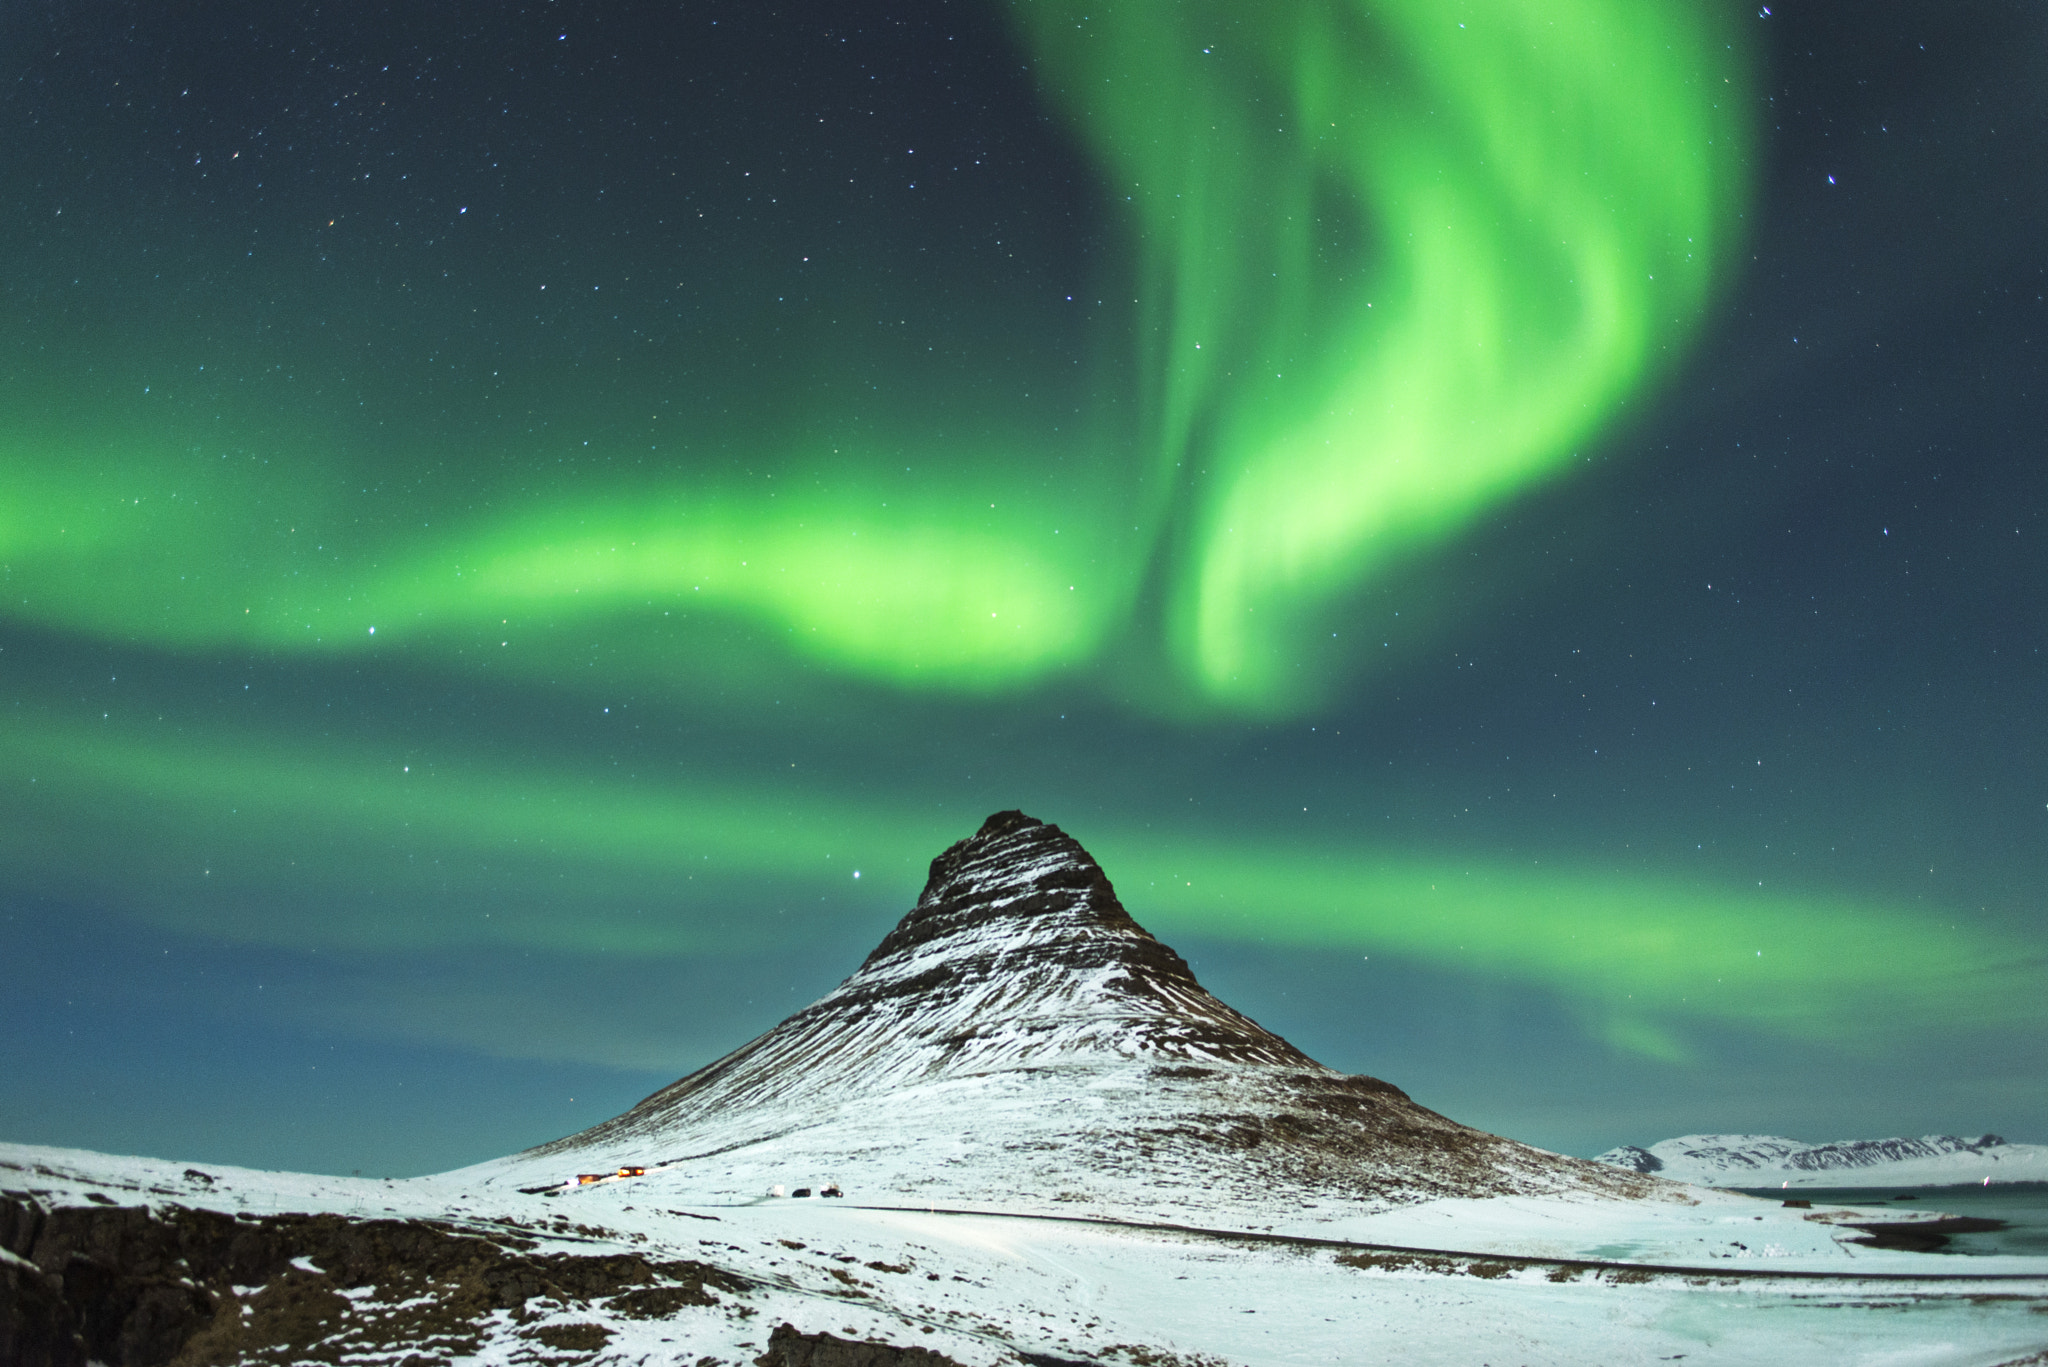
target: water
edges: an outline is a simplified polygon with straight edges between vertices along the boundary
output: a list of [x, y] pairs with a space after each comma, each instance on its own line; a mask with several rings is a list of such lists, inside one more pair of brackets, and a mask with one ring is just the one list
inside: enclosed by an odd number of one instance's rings
[[[2048, 1256], [2048, 1181], [1989, 1185], [1857, 1187], [1780, 1189], [1776, 1187], [1743, 1189], [1747, 1194], [1774, 1199], [1794, 1198], [1811, 1200], [1816, 1206], [1831, 1205], [1936, 1211], [1954, 1215], [2004, 1220], [2007, 1226], [2000, 1230], [1955, 1235], [1941, 1253], [1979, 1256], [1995, 1254]], [[1902, 1196], [1914, 1197], [1910, 1202], [1896, 1199]]]

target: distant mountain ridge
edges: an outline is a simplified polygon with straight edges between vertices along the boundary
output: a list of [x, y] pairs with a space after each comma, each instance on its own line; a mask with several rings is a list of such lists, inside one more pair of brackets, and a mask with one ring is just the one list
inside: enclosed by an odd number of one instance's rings
[[1703, 1134], [1664, 1140], [1647, 1147], [1623, 1145], [1599, 1154], [1595, 1161], [1676, 1181], [1719, 1186], [1796, 1186], [1930, 1185], [2048, 1180], [2048, 1145], [2014, 1144], [1995, 1134], [1968, 1137], [1945, 1135], [1808, 1143], [1778, 1136]]
[[1070, 835], [1023, 813], [1006, 810], [938, 856], [919, 901], [843, 984], [769, 1031], [597, 1127], [475, 1170], [482, 1180], [532, 1183], [583, 1168], [662, 1167], [725, 1195], [752, 1196], [771, 1185], [840, 1182], [875, 1199], [1058, 1205], [1061, 1211], [1145, 1209], [1156, 1214], [1261, 1207], [1280, 1192], [1308, 1205], [1397, 1204], [1436, 1197], [1583, 1192], [1615, 1197], [1651, 1194], [1657, 1185], [1614, 1168], [1556, 1155], [1460, 1125], [1418, 1105], [1392, 1084], [1327, 1068], [1205, 991], [1182, 958], [1131, 919], [1102, 869]]

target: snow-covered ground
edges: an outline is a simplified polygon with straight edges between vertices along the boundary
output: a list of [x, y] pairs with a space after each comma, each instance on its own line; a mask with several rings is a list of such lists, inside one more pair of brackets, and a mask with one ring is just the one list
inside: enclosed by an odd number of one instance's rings
[[1809, 1143], [1777, 1136], [1711, 1134], [1678, 1137], [1644, 1147], [1622, 1146], [1599, 1155], [1598, 1161], [1680, 1182], [1748, 1188], [1927, 1186], [2048, 1181], [2048, 1145], [2009, 1143], [1995, 1134], [1975, 1137], [1937, 1136]]
[[[714, 1296], [650, 1318], [624, 1312], [624, 1301], [535, 1300], [522, 1318], [500, 1309], [481, 1319], [473, 1347], [447, 1360], [488, 1364], [538, 1361], [546, 1332], [603, 1341], [581, 1360], [623, 1363], [751, 1363], [775, 1326], [928, 1349], [976, 1366], [1033, 1361], [1173, 1364], [1630, 1364], [1682, 1357], [1688, 1363], [2008, 1364], [2048, 1347], [2048, 1260], [1891, 1253], [1848, 1245], [1830, 1213], [1695, 1189], [1689, 1202], [1534, 1196], [1424, 1202], [1349, 1218], [1272, 1216], [1272, 1233], [905, 1208], [899, 1194], [850, 1186], [843, 1200], [762, 1197], [743, 1203], [703, 1201], [683, 1170], [530, 1194], [458, 1173], [392, 1182], [264, 1172], [0, 1144], [0, 1189], [44, 1207], [187, 1206], [258, 1216], [324, 1211], [360, 1219], [447, 1220], [457, 1231], [537, 1239], [535, 1253], [692, 1261], [731, 1277]], [[259, 1316], [266, 1296], [301, 1294], [326, 1274], [306, 1259], [262, 1287], [237, 1288]], [[370, 1315], [374, 1289], [342, 1289], [352, 1306]], [[399, 1361], [359, 1347], [334, 1360]], [[349, 1331], [345, 1310], [332, 1329], [338, 1351]]]

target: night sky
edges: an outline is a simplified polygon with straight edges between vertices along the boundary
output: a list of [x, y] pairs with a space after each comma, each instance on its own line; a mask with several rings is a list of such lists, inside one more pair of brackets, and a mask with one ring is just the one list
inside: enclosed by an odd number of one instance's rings
[[1949, 1131], [2048, 1141], [2048, 414], [2048, 28], [2037, 5], [1586, 0], [1057, 0], [351, 5], [18, 0], [0, 21], [0, 1139], [386, 1176], [480, 1161], [593, 1123], [773, 1024], [847, 974], [916, 897], [929, 858], [1003, 807], [1057, 822], [1097, 855], [1137, 920], [1185, 953], [1208, 988], [1332, 1066], [1380, 1075], [1455, 1118], [1572, 1153], [1706, 1129], [1829, 1138]]

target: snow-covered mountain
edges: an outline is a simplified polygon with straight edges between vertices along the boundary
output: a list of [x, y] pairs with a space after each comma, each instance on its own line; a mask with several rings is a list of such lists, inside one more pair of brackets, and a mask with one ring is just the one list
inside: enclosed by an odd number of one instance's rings
[[1731, 1187], [1868, 1187], [2048, 1181], [2048, 1145], [2013, 1144], [1992, 1133], [1973, 1138], [1946, 1135], [1808, 1143], [1776, 1136], [1713, 1134], [1671, 1138], [1647, 1147], [1624, 1145], [1600, 1154], [1596, 1161], [1681, 1182]]
[[[596, 1363], [665, 1367], [1179, 1367], [1687, 1361], [1717, 1367], [1773, 1367], [1786, 1361], [2020, 1366], [2039, 1361], [2048, 1259], [2010, 1255], [1947, 1261], [1919, 1253], [1957, 1224], [1931, 1205], [1858, 1211], [1745, 1197], [1540, 1151], [1445, 1120], [1386, 1083], [1325, 1068], [1203, 991], [1181, 958], [1130, 920], [1095, 861], [1058, 829], [1008, 811], [938, 857], [919, 903], [842, 986], [764, 1035], [595, 1129], [477, 1168], [399, 1182], [275, 1173], [0, 1143], [0, 1363], [7, 1367], [239, 1367], [281, 1363], [389, 1367]], [[844, 1199], [798, 1198], [833, 1181]]]
[[1656, 1185], [1609, 1167], [1544, 1152], [1446, 1120], [1384, 1081], [1330, 1070], [1207, 993], [1180, 957], [1129, 917], [1099, 865], [1061, 829], [1011, 810], [939, 855], [919, 902], [841, 986], [773, 1029], [605, 1124], [468, 1174], [486, 1185], [532, 1186], [563, 1181], [579, 1169], [658, 1168], [709, 1197], [753, 1196], [771, 1187], [839, 1183], [871, 1200], [1181, 1218], [1249, 1218], [1275, 1203], [1342, 1213], [1439, 1197], [1575, 1192], [1613, 1196], [1650, 1195]]

